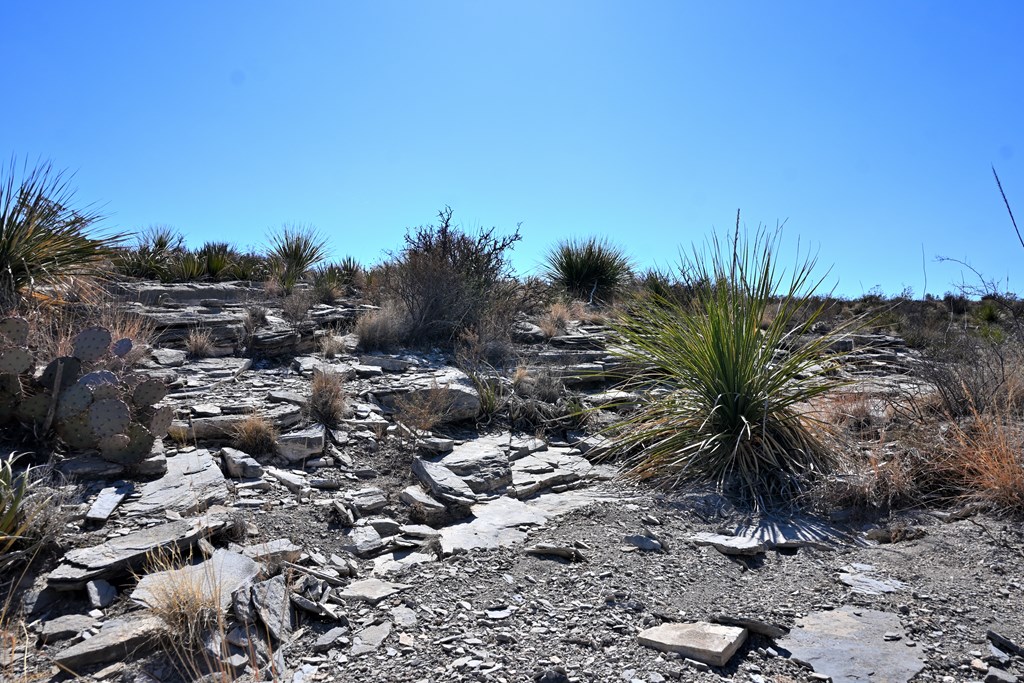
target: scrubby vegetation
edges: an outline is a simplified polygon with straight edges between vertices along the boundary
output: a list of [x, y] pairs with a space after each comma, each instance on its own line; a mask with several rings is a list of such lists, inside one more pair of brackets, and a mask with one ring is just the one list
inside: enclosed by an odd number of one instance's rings
[[552, 284], [564, 290], [572, 297], [591, 303], [597, 302], [610, 303], [629, 285], [633, 265], [622, 249], [603, 238], [590, 237], [585, 239], [571, 239], [560, 242], [546, 256], [546, 274]]

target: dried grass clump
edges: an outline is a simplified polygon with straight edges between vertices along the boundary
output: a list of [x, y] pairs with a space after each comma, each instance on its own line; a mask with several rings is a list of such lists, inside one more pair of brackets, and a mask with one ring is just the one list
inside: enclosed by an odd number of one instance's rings
[[235, 448], [251, 455], [269, 455], [275, 452], [278, 434], [277, 430], [269, 420], [261, 415], [254, 413], [242, 420], [235, 426], [232, 436], [232, 446]]
[[569, 306], [563, 302], [553, 302], [547, 311], [537, 319], [537, 323], [547, 339], [564, 334], [567, 330], [568, 323], [571, 315]]
[[320, 338], [319, 343], [319, 349], [324, 358], [331, 359], [341, 354], [345, 351], [345, 346], [344, 341], [333, 333], [329, 333]]
[[1024, 453], [1021, 448], [1024, 441], [1024, 426], [1019, 418], [1004, 411], [995, 411], [987, 414], [975, 413], [963, 423], [955, 422], [950, 427], [951, 448], [946, 462], [950, 478], [958, 483], [961, 492], [959, 497], [967, 501], [981, 503], [998, 513], [1018, 515], [1024, 514]]
[[281, 302], [282, 314], [285, 319], [293, 323], [298, 323], [306, 319], [313, 304], [313, 294], [307, 291], [296, 291], [286, 296]]
[[189, 333], [185, 341], [185, 348], [190, 357], [195, 358], [207, 358], [214, 355], [215, 349], [213, 342], [212, 332], [208, 329], [198, 328], [193, 328]]
[[435, 383], [428, 390], [412, 392], [398, 397], [395, 401], [395, 408], [396, 418], [408, 427], [418, 430], [428, 432], [438, 425], [445, 422], [453, 406], [453, 399], [450, 393]]
[[355, 333], [359, 340], [359, 346], [366, 351], [380, 350], [385, 351], [395, 349], [407, 335], [409, 327], [408, 318], [400, 307], [395, 304], [388, 303], [376, 310], [368, 311], [359, 317], [355, 326]]
[[163, 580], [152, 584], [150, 589], [151, 595], [148, 601], [149, 611], [160, 618], [168, 627], [167, 635], [175, 651], [186, 652], [200, 650], [206, 635], [223, 623], [223, 614], [221, 608], [221, 597], [215, 589], [220, 584], [212, 569], [210, 576], [194, 569], [188, 560], [176, 549], [151, 552], [147, 557], [146, 574], [166, 572]]
[[348, 410], [347, 400], [343, 378], [339, 373], [321, 371], [314, 374], [311, 386], [311, 391], [307, 409], [310, 419], [330, 429], [335, 429], [340, 425]]

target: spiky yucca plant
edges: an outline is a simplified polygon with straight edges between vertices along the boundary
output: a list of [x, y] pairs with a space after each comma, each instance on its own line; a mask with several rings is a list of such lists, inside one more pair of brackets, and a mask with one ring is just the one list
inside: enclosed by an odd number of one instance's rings
[[788, 276], [777, 271], [776, 255], [780, 234], [760, 230], [751, 238], [738, 231], [729, 246], [714, 238], [704, 250], [695, 249], [687, 271], [695, 297], [689, 305], [652, 294], [634, 301], [613, 325], [618, 339], [614, 347], [636, 372], [626, 380], [627, 389], [648, 391], [652, 400], [611, 429], [612, 452], [628, 455], [628, 474], [635, 479], [661, 479], [673, 484], [710, 484], [760, 509], [790, 501], [815, 474], [831, 470], [838, 457], [823, 444], [813, 419], [803, 412], [807, 402], [841, 384], [822, 361], [827, 348], [849, 328], [839, 328], [823, 337], [801, 338], [822, 315], [822, 309], [813, 305], [810, 298], [823, 281], [812, 279], [813, 257], [802, 260]]
[[94, 225], [101, 216], [92, 210], [76, 210], [72, 207], [74, 191], [69, 184], [70, 178], [60, 171], [55, 171], [50, 163], [42, 163], [30, 168], [12, 159], [8, 166], [0, 169], [0, 297], [11, 300], [31, 285], [57, 283], [71, 276], [98, 274], [103, 261], [114, 256], [125, 235], [95, 232]]
[[622, 249], [602, 238], [591, 237], [584, 239], [570, 239], [559, 242], [546, 256], [545, 274], [553, 284], [564, 289], [572, 296], [590, 302], [610, 302], [620, 292], [629, 279], [632, 269], [631, 261]]
[[290, 293], [299, 280], [314, 266], [324, 260], [327, 256], [326, 240], [312, 227], [300, 226], [285, 226], [281, 232], [271, 236], [268, 256], [272, 263], [273, 272], [285, 293]]

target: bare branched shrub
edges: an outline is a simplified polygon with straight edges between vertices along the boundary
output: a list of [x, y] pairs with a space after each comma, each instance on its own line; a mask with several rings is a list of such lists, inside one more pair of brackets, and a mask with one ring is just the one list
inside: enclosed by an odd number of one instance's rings
[[310, 398], [307, 408], [309, 417], [315, 422], [332, 429], [337, 428], [343, 420], [348, 409], [343, 377], [339, 373], [321, 371], [314, 374], [311, 386]]
[[521, 290], [512, 277], [508, 252], [521, 237], [518, 231], [508, 236], [497, 236], [493, 227], [471, 236], [452, 224], [452, 211], [447, 207], [439, 213], [440, 225], [412, 229], [405, 236], [405, 248], [379, 269], [380, 295], [384, 301], [394, 302], [404, 312], [407, 322], [406, 341], [454, 343], [461, 331], [480, 328], [490, 319], [507, 328], [520, 305], [519, 298]]
[[297, 323], [303, 321], [308, 315], [309, 311], [313, 304], [313, 294], [307, 291], [295, 291], [284, 298], [281, 302], [283, 317], [293, 323]]
[[210, 357], [214, 354], [215, 348], [213, 342], [212, 332], [208, 329], [200, 328], [194, 328], [189, 331], [185, 341], [185, 348], [190, 357], [197, 358], [205, 358]]
[[267, 317], [268, 311], [264, 306], [256, 304], [246, 306], [243, 316], [243, 325], [247, 334], [252, 334], [258, 329], [266, 325], [268, 321]]
[[253, 413], [238, 423], [233, 430], [232, 439], [232, 446], [251, 455], [269, 455], [275, 451], [278, 435], [277, 430], [269, 420], [260, 414]]

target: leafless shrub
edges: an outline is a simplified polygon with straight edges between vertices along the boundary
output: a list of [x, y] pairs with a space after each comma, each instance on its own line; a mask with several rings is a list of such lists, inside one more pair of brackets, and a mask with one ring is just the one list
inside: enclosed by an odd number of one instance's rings
[[284, 298], [281, 302], [283, 317], [291, 322], [296, 323], [305, 320], [313, 303], [313, 295], [307, 291], [295, 291]]
[[408, 320], [402, 309], [394, 304], [385, 304], [381, 308], [363, 313], [356, 321], [355, 332], [359, 340], [360, 347], [366, 350], [389, 350], [394, 348], [406, 337], [408, 329]]

